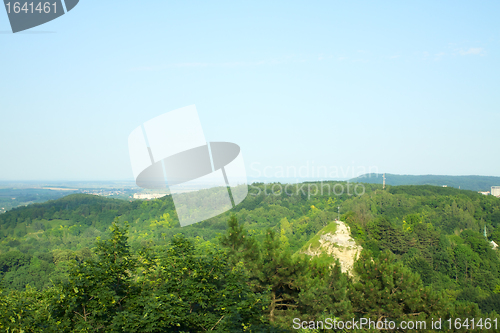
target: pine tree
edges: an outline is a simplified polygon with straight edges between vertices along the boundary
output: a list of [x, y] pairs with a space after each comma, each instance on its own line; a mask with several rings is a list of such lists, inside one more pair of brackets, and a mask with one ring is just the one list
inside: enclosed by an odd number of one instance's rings
[[447, 304], [443, 297], [434, 292], [428, 287], [424, 287], [419, 275], [414, 273], [408, 268], [404, 267], [401, 262], [395, 262], [395, 256], [387, 250], [376, 259], [372, 259], [366, 251], [354, 265], [357, 278], [350, 291], [350, 296], [354, 312], [360, 317], [370, 318], [375, 321], [392, 320], [410, 320], [427, 318], [431, 315], [439, 317], [445, 317]]
[[249, 266], [258, 259], [259, 251], [257, 244], [254, 238], [249, 236], [247, 231], [242, 224], [239, 224], [235, 215], [231, 215], [228, 221], [228, 228], [225, 234], [220, 237], [220, 244], [227, 249], [230, 264], [234, 266], [241, 261], [246, 265]]
[[349, 280], [347, 275], [341, 271], [341, 267], [337, 259], [332, 266], [332, 258], [324, 253], [322, 256], [310, 258], [310, 260], [306, 257], [308, 267], [301, 275], [299, 284], [300, 288], [299, 301], [299, 309], [302, 314], [301, 319], [308, 320], [319, 320], [322, 316], [326, 318], [332, 318], [336, 317], [346, 319], [353, 318], [351, 301], [348, 298], [348, 288]]

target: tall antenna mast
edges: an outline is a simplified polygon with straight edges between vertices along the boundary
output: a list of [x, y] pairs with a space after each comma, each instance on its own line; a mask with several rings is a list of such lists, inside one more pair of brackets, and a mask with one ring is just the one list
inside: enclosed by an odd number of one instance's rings
[[383, 189], [385, 189], [386, 181], [385, 172], [383, 175]]
[[484, 226], [484, 237], [487, 238], [486, 226]]
[[340, 221], [340, 206], [338, 206], [338, 221]]

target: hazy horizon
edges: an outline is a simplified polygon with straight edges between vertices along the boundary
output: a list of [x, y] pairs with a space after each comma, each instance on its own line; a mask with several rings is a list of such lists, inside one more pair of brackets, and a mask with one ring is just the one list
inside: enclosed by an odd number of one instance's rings
[[[4, 183], [10, 184], [18, 182], [21, 183], [45, 183], [50, 184], [73, 183], [103, 183], [107, 184], [112, 183], [130, 183], [135, 185], [135, 179], [56, 179], [46, 179], [10, 180], [0, 179], [0, 186]], [[371, 175], [367, 173], [356, 177], [341, 178], [301, 177], [303, 178], [283, 177], [247, 177], [248, 183], [259, 182], [265, 182], [267, 181], [272, 182], [279, 181], [292, 182], [315, 181], [346, 181], [366, 175]], [[440, 177], [438, 176], [449, 177], [493, 177], [500, 178], [499, 176], [483, 175], [449, 175], [441, 174], [443, 175], [431, 174], [398, 174], [386, 173], [387, 175], [408, 176], [433, 176]], [[376, 177], [382, 177], [383, 173], [378, 173]]]

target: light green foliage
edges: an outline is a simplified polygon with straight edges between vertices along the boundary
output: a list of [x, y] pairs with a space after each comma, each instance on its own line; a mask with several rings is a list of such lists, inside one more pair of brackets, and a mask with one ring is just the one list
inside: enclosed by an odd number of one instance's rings
[[52, 314], [57, 320], [57, 329], [61, 332], [95, 331], [100, 332], [160, 332], [171, 331], [198, 332], [209, 330], [220, 332], [268, 331], [266, 322], [260, 315], [262, 305], [262, 296], [251, 292], [241, 272], [228, 267], [226, 253], [208, 244], [197, 250], [193, 242], [180, 235], [174, 237], [166, 248], [146, 247], [134, 256], [127, 243], [126, 229], [116, 221], [112, 226], [112, 237], [108, 240], [98, 242], [95, 257], [76, 266], [70, 273], [69, 281], [63, 285], [61, 294], [52, 299]]
[[0, 331], [5, 332], [58, 332], [57, 327], [57, 323], [50, 310], [51, 306], [51, 300], [61, 291], [54, 288], [47, 289], [42, 293], [33, 288], [29, 287], [24, 291], [0, 291]]

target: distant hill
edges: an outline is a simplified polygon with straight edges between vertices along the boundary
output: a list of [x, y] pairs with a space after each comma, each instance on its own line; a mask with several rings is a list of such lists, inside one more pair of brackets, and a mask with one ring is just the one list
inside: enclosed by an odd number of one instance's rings
[[[398, 186], [401, 185], [428, 185], [453, 187], [463, 189], [477, 191], [490, 191], [491, 186], [500, 186], [500, 177], [488, 176], [475, 176], [477, 175], [463, 176], [435, 175], [407, 175], [387, 174], [386, 172], [386, 185]], [[383, 184], [383, 175], [381, 174], [371, 173], [373, 174], [365, 174], [356, 178], [351, 179], [350, 182], [359, 182], [377, 184]]]
[[69, 194], [76, 193], [76, 190], [55, 190], [36, 188], [0, 188], [0, 213], [3, 213], [17, 207], [24, 206], [35, 203], [39, 203], [47, 201], [52, 200], [58, 199], [65, 196]]

